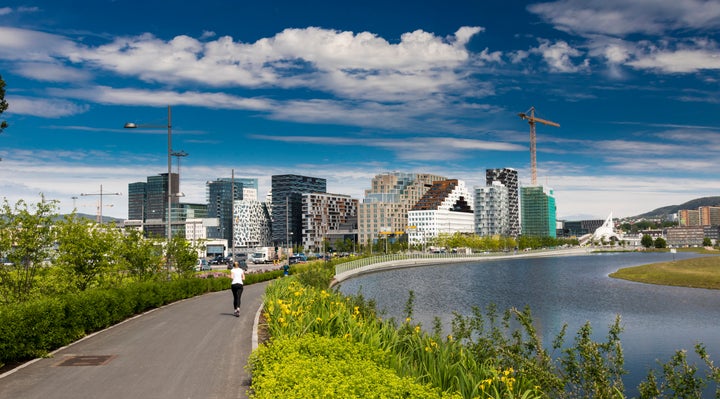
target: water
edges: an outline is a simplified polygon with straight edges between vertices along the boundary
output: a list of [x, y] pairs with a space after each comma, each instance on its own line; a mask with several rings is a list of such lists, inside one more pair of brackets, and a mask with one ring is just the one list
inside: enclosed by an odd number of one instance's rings
[[[571, 343], [575, 333], [587, 320], [591, 323], [596, 340], [603, 341], [617, 314], [621, 316], [623, 331], [621, 337], [625, 358], [625, 367], [630, 373], [624, 378], [627, 394], [637, 396], [637, 384], [645, 378], [650, 367], [659, 370], [658, 361], [667, 362], [677, 349], [685, 349], [691, 354], [696, 343], [703, 343], [716, 363], [720, 363], [720, 290], [711, 290], [641, 284], [610, 278], [608, 274], [625, 267], [697, 256], [689, 253], [607, 253], [551, 258], [528, 258], [473, 262], [391, 270], [359, 276], [343, 282], [340, 287], [341, 292], [352, 295], [358, 293], [376, 300], [379, 310], [385, 310], [385, 316], [403, 320], [409, 290], [415, 292], [414, 319], [430, 331], [434, 318], [438, 316], [449, 332], [452, 311], [469, 317], [474, 306], [484, 309], [490, 304], [496, 304], [499, 310], [529, 306], [547, 349], [564, 324], [568, 324], [567, 342]], [[695, 355], [688, 358], [700, 364]]]

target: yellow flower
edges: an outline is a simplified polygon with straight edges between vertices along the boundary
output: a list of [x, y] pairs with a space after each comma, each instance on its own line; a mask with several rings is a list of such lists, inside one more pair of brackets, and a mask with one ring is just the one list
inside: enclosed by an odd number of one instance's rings
[[420, 326], [416, 326], [414, 330], [416, 332], [414, 333], [419, 333], [421, 331], [421, 327]]

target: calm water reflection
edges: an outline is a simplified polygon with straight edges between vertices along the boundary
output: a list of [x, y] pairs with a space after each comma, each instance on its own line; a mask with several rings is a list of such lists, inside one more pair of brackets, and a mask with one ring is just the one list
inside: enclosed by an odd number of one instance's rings
[[[529, 305], [547, 347], [564, 323], [568, 324], [569, 341], [586, 321], [590, 321], [598, 341], [605, 337], [609, 326], [620, 314], [624, 330], [621, 336], [626, 359], [625, 364], [630, 374], [625, 380], [627, 393], [635, 396], [637, 383], [645, 377], [649, 368], [657, 368], [657, 360], [666, 361], [678, 349], [686, 349], [691, 353], [696, 343], [704, 343], [715, 362], [720, 364], [720, 291], [640, 284], [609, 278], [608, 274], [622, 267], [672, 260], [672, 255], [665, 253], [609, 253], [567, 257], [499, 260], [390, 270], [362, 276], [343, 282], [339, 290], [346, 294], [362, 293], [365, 297], [375, 299], [379, 309], [385, 310], [387, 317], [404, 318], [404, 309], [410, 289], [415, 292], [414, 317], [428, 330], [432, 328], [434, 317], [439, 317], [449, 329], [452, 312], [470, 316], [473, 305], [484, 308], [493, 302], [502, 310], [512, 307], [522, 308]], [[679, 253], [674, 258], [681, 259], [696, 255]]]

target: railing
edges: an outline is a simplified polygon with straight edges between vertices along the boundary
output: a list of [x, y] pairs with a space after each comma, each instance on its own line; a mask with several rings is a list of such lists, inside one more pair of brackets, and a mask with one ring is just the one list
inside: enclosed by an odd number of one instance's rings
[[434, 263], [444, 263], [470, 261], [482, 259], [497, 259], [513, 257], [528, 257], [574, 255], [588, 253], [588, 249], [579, 248], [559, 249], [512, 252], [478, 253], [467, 254], [461, 253], [402, 253], [370, 257], [339, 264], [335, 266], [335, 284], [353, 275], [366, 272], [395, 267], [400, 267], [430, 265]]

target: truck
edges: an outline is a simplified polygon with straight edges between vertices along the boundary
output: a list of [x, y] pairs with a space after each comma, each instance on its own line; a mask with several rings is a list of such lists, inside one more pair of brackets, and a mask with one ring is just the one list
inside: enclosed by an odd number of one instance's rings
[[274, 248], [270, 247], [261, 247], [252, 252], [249, 257], [249, 261], [255, 264], [262, 263], [272, 263], [275, 258]]

